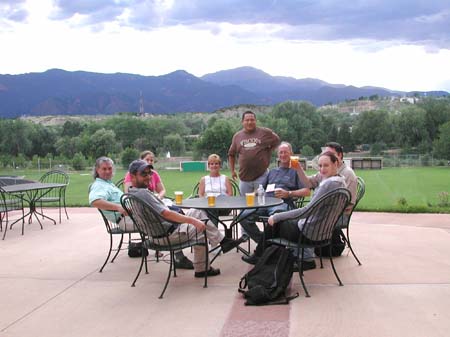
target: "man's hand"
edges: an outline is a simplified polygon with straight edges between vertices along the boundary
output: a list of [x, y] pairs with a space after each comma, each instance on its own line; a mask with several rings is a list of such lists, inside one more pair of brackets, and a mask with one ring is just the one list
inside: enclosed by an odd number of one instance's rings
[[271, 226], [275, 225], [274, 224], [274, 221], [273, 216], [270, 216], [268, 220], [268, 224]]
[[192, 221], [190, 223], [194, 226], [195, 226], [198, 231], [203, 232], [206, 228], [205, 223], [202, 221], [195, 218], [191, 218]]
[[285, 199], [289, 197], [289, 191], [287, 191], [281, 188], [277, 188], [276, 190], [275, 188], [274, 194], [276, 198], [280, 198]]

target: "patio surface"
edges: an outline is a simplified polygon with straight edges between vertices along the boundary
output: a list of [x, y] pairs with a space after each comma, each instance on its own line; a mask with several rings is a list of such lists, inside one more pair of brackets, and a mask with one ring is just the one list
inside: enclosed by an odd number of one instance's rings
[[[53, 225], [46, 219], [42, 231], [36, 222], [25, 226], [25, 236], [20, 236], [20, 226], [16, 225], [0, 243], [0, 287], [1, 291], [0, 320], [0, 337], [55, 336], [106, 336], [312, 336], [449, 336], [450, 322], [450, 215], [426, 214], [354, 213], [352, 220], [351, 236], [354, 247], [363, 264], [359, 267], [354, 258], [345, 251], [343, 256], [335, 259], [337, 270], [345, 286], [339, 288], [327, 260], [324, 268], [304, 272], [311, 298], [305, 298], [297, 274], [293, 276], [290, 292], [300, 292], [300, 296], [288, 305], [257, 307], [246, 307], [241, 295], [237, 291], [239, 280], [250, 268], [234, 250], [218, 258], [213, 265], [221, 269], [222, 275], [208, 279], [208, 289], [202, 287], [203, 279], [194, 279], [193, 271], [179, 270], [177, 278], [172, 278], [163, 299], [158, 299], [169, 266], [165, 263], [149, 262], [149, 274], [142, 274], [134, 288], [130, 287], [139, 263], [139, 259], [130, 259], [124, 250], [113, 264], [108, 264], [102, 274], [98, 272], [106, 256], [109, 240], [98, 212], [90, 208], [70, 208], [69, 212], [70, 220], [63, 219], [62, 224]], [[57, 218], [57, 209], [45, 211], [52, 217]]]

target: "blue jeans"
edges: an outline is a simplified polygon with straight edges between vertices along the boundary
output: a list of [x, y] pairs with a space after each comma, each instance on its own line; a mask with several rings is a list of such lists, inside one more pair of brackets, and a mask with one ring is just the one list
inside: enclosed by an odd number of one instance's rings
[[288, 205], [285, 203], [279, 205], [266, 208], [260, 208], [255, 211], [255, 209], [249, 209], [242, 211], [238, 218], [246, 218], [239, 221], [246, 234], [254, 241], [257, 243], [262, 239], [262, 233], [259, 229], [255, 222], [259, 216], [269, 216], [275, 213], [279, 212], [283, 212], [288, 209]]

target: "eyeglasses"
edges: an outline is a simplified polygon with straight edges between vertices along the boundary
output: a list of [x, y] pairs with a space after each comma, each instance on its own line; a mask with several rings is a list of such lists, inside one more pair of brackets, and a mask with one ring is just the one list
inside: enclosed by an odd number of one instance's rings
[[146, 177], [150, 175], [150, 176], [152, 175], [152, 171], [146, 171], [139, 173], [141, 175], [139, 176]]

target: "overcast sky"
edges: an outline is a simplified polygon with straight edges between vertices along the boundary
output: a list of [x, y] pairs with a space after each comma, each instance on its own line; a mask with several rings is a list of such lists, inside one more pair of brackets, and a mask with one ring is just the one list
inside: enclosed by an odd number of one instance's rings
[[183, 69], [196, 76], [242, 66], [252, 66], [273, 75], [320, 79], [332, 83], [360, 86], [371, 85], [396, 90], [450, 90], [450, 0], [210, 0], [0, 0], [0, 74], [19, 74], [57, 68], [71, 71], [80, 70], [108, 73], [120, 72], [147, 75], [160, 75]]

